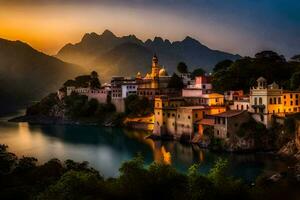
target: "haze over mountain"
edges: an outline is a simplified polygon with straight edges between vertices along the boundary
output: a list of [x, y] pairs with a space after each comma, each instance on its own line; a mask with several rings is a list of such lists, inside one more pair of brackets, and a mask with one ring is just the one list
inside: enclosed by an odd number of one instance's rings
[[66, 63], [56, 58], [37, 51], [27, 44], [20, 41], [11, 41], [0, 39], [0, 106], [1, 112], [2, 112], [18, 105], [27, 103], [29, 101], [38, 100], [45, 95], [58, 89], [66, 79], [71, 78], [86, 71], [77, 65]]
[[209, 72], [215, 64], [225, 59], [235, 60], [241, 57], [239, 55], [235, 55], [225, 52], [210, 49], [191, 37], [187, 37], [181, 41], [170, 42], [168, 39], [164, 40], [160, 37], [156, 37], [152, 40], [149, 39], [144, 42], [133, 35], [118, 37], [108, 30], [106, 30], [100, 35], [93, 33], [89, 33], [85, 34], [80, 42], [75, 44], [67, 44], [58, 52], [57, 57], [65, 61], [78, 64], [94, 70], [98, 71], [102, 79], [108, 80], [111, 76], [116, 75], [134, 76], [139, 71], [145, 74], [150, 68], [152, 54], [156, 53], [160, 59], [160, 64], [164, 66], [171, 72], [175, 71], [178, 62], [183, 61], [190, 67], [190, 70], [201, 67]]

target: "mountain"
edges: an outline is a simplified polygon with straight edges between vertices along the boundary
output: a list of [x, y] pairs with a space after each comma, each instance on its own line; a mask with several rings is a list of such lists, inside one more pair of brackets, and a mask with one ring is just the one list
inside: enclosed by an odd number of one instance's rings
[[190, 70], [201, 67], [208, 71], [210, 71], [216, 63], [225, 59], [237, 60], [241, 56], [210, 49], [196, 40], [190, 37], [187, 37], [181, 41], [170, 42], [168, 39], [164, 40], [160, 37], [156, 37], [152, 40], [149, 39], [144, 42], [133, 35], [118, 37], [109, 30], [105, 30], [101, 35], [94, 33], [89, 33], [85, 34], [80, 42], [75, 44], [67, 44], [57, 53], [56, 57], [68, 62], [79, 64], [86, 67], [90, 70], [92, 69], [100, 72], [100, 76], [104, 79], [109, 80], [110, 77], [114, 75], [134, 75], [139, 71], [144, 73], [150, 70], [151, 58], [154, 52], [158, 55], [161, 65], [165, 66], [170, 72], [176, 71], [177, 64], [181, 61], [185, 62], [190, 68]]
[[56, 58], [37, 51], [27, 44], [20, 41], [11, 41], [0, 39], [0, 107], [1, 111], [9, 111], [10, 109], [22, 104], [25, 104], [33, 100], [37, 100], [50, 92], [56, 91], [66, 79], [71, 78], [86, 71], [86, 70], [77, 65], [64, 62]]

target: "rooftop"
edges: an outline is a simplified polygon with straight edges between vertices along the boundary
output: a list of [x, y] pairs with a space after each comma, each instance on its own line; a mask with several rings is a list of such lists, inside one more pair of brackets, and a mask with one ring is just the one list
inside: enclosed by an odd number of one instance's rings
[[231, 110], [218, 114], [212, 116], [219, 117], [233, 117], [241, 114], [245, 112], [248, 112], [244, 110]]

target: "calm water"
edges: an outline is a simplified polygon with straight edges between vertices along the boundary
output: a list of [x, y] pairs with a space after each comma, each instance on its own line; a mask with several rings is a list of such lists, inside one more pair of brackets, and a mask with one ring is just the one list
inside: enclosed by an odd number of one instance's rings
[[276, 170], [284, 170], [287, 166], [284, 162], [280, 160], [273, 155], [267, 154], [220, 154], [214, 153], [201, 149], [196, 146], [184, 145], [177, 142], [167, 142], [153, 141], [149, 139], [144, 139], [146, 133], [139, 131], [125, 130], [117, 128], [108, 128], [85, 126], [64, 126], [60, 125], [54, 126], [48, 126], [30, 125], [26, 123], [9, 123], [5, 121], [8, 118], [2, 118], [0, 122], [0, 142], [9, 145], [9, 150], [15, 153], [19, 156], [33, 156], [39, 159], [40, 163], [47, 161], [52, 158], [57, 158], [61, 160], [72, 159], [76, 161], [88, 161], [90, 165], [100, 171], [106, 177], [118, 175], [118, 169], [123, 162], [130, 159], [139, 152], [143, 154], [147, 163], [154, 161], [171, 164], [179, 170], [184, 171], [188, 169], [193, 163], [201, 163], [201, 171], [206, 174], [218, 157], [224, 157], [228, 159], [230, 164], [230, 168], [232, 175], [243, 178], [247, 181], [251, 181], [263, 173], [272, 173]]

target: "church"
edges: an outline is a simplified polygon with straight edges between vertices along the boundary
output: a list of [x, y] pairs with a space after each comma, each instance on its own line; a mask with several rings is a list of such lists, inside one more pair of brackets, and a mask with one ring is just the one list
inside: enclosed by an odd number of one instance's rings
[[154, 100], [154, 97], [158, 95], [166, 95], [175, 96], [182, 92], [181, 91], [177, 91], [173, 89], [168, 88], [168, 84], [171, 78], [165, 68], [159, 65], [159, 60], [155, 53], [152, 59], [151, 73], [146, 73], [145, 77], [144, 75], [143, 77], [140, 72], [137, 73], [136, 78], [136, 82], [138, 86], [138, 89], [137, 94], [140, 96], [144, 96], [150, 99]]

